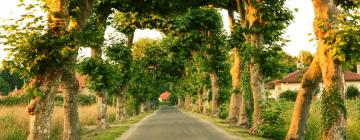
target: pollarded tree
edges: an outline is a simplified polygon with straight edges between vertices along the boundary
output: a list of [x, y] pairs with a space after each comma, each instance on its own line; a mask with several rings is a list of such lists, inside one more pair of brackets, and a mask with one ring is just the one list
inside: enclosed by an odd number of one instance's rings
[[88, 78], [86, 82], [87, 87], [96, 93], [97, 97], [98, 111], [98, 118], [97, 122], [98, 128], [103, 129], [107, 128], [108, 126], [106, 116], [107, 106], [106, 99], [108, 91], [109, 90], [113, 88], [112, 85], [113, 72], [114, 68], [113, 67], [109, 62], [105, 61], [100, 58], [93, 57], [91, 58], [86, 58], [78, 63], [78, 70], [82, 75], [86, 75]]
[[225, 39], [222, 33], [222, 21], [220, 16], [217, 10], [210, 8], [201, 7], [203, 8], [189, 9], [189, 11], [174, 21], [172, 26], [173, 30], [170, 34], [170, 36], [181, 36], [182, 43], [184, 47], [188, 48], [187, 57], [193, 58], [192, 57], [193, 54], [197, 54], [197, 60], [200, 64], [200, 70], [208, 73], [212, 81], [212, 117], [219, 117], [219, 93], [220, 89], [219, 72], [224, 69], [224, 63], [223, 63], [226, 58], [225, 54], [227, 54], [226, 48], [224, 42]]
[[[73, 3], [68, 0], [49, 0], [42, 4], [31, 4], [27, 9], [32, 10], [40, 7], [44, 8], [48, 15], [47, 21], [41, 17], [36, 17], [31, 11], [27, 13], [13, 25], [4, 26], [4, 29], [9, 32], [6, 36], [6, 44], [13, 46], [10, 50], [13, 57], [9, 65], [14, 71], [20, 71], [22, 75], [28, 76], [32, 82], [27, 87], [27, 92], [29, 92], [32, 100], [28, 107], [28, 111], [30, 115], [30, 131], [28, 139], [50, 139], [50, 124], [51, 116], [55, 94], [62, 77], [67, 77], [66, 73], [71, 63], [72, 58], [76, 52], [73, 47], [76, 41], [77, 33], [86, 22], [87, 17], [91, 11], [92, 1], [82, 1], [78, 3]], [[72, 104], [64, 104], [65, 109], [64, 134], [64, 139], [79, 138], [79, 128], [77, 122], [77, 111], [65, 111], [68, 109], [78, 108]], [[79, 7], [78, 15], [72, 15], [71, 11], [73, 7]], [[68, 94], [66, 87], [65, 90], [66, 101], [70, 98], [74, 97], [72, 93]], [[31, 21], [24, 26], [25, 21]], [[40, 22], [48, 22], [42, 24]]]
[[321, 99], [322, 109], [322, 139], [345, 139], [345, 123], [346, 109], [344, 103], [344, 89], [343, 76], [341, 67], [341, 63], [347, 61], [354, 62], [359, 61], [359, 57], [353, 57], [359, 55], [359, 45], [353, 42], [359, 42], [359, 26], [353, 26], [355, 25], [359, 25], [359, 2], [348, 0], [343, 1], [321, 0], [314, 0], [313, 3], [315, 13], [314, 26], [314, 31], [318, 41], [318, 48], [313, 60], [303, 77], [296, 101], [290, 127], [286, 139], [304, 139], [304, 135], [306, 127], [306, 123], [308, 116], [313, 94], [318, 87], [321, 79], [323, 80], [324, 87]]
[[284, 0], [272, 0], [268, 1], [262, 0], [251, 1], [245, 0], [236, 0], [236, 10], [239, 14], [239, 18], [240, 26], [244, 36], [245, 40], [245, 46], [251, 46], [249, 65], [250, 71], [250, 83], [252, 91], [253, 96], [254, 110], [252, 116], [252, 127], [251, 131], [255, 133], [259, 124], [261, 123], [261, 113], [262, 87], [261, 89], [262, 82], [260, 58], [266, 56], [260, 56], [256, 54], [261, 51], [267, 46], [271, 46], [278, 43], [282, 40], [281, 35], [286, 27], [289, 23], [292, 18], [290, 11], [286, 7], [285, 9]]
[[119, 121], [124, 119], [125, 113], [125, 94], [129, 85], [128, 81], [130, 80], [130, 68], [132, 59], [131, 54], [131, 48], [125, 46], [125, 42], [121, 42], [119, 43], [111, 44], [110, 46], [106, 47], [105, 52], [105, 54], [110, 61], [114, 68], [112, 75], [113, 75], [112, 82], [112, 86], [110, 87], [113, 87], [112, 92], [115, 94], [117, 102], [116, 105], [117, 110], [116, 115], [116, 120]]

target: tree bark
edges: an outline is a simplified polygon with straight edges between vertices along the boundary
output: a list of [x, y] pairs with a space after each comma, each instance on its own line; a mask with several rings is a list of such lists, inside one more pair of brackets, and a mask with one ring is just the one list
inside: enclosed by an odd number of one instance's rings
[[[33, 83], [39, 83], [40, 87], [39, 89], [43, 96], [38, 96], [33, 98], [30, 103], [27, 107], [27, 111], [30, 115], [28, 140], [37, 140], [50, 139], [51, 133], [50, 135], [51, 127], [51, 117], [53, 109], [55, 96], [62, 77], [63, 71], [56, 68], [51, 68], [44, 68], [47, 69], [45, 73], [36, 77]], [[52, 36], [59, 37], [65, 34], [68, 23], [69, 12], [68, 11], [69, 4], [69, 0], [47, 0], [45, 5], [49, 8], [48, 11], [48, 27], [52, 34]]]
[[[62, 83], [64, 95], [64, 121], [63, 140], [80, 140], [80, 132], [77, 101], [77, 97], [79, 90], [79, 84], [76, 78], [76, 72], [75, 67], [69, 67], [65, 73], [62, 79]], [[81, 0], [78, 4], [80, 11], [76, 18], [71, 18], [67, 29], [71, 32], [76, 32], [81, 33], [85, 26], [86, 26], [87, 20], [90, 16], [92, 12], [94, 0]], [[77, 58], [77, 52], [75, 54], [69, 57], [69, 63], [76, 64]], [[74, 45], [72, 48], [78, 52], [80, 46]], [[76, 16], [71, 15], [74, 17]]]
[[[239, 83], [240, 77], [240, 56], [237, 48], [233, 48], [232, 51], [233, 65], [230, 71], [231, 76], [232, 80], [232, 87], [233, 91], [231, 95], [229, 108], [229, 112], [228, 121], [230, 125], [235, 125], [238, 119], [239, 113], [239, 95], [238, 95], [240, 91]], [[234, 31], [235, 22], [234, 15], [234, 11], [230, 10], [228, 10], [229, 19], [230, 31], [232, 34]]]
[[[329, 140], [336, 139], [338, 140], [345, 139], [345, 123], [344, 110], [341, 110], [341, 103], [343, 103], [344, 93], [344, 86], [342, 73], [340, 63], [339, 61], [334, 59], [330, 52], [334, 46], [331, 44], [325, 44], [325, 36], [332, 33], [331, 30], [336, 29], [337, 21], [336, 17], [338, 12], [338, 9], [332, 0], [313, 0], [313, 4], [315, 13], [314, 26], [314, 31], [318, 41], [318, 49], [314, 59], [309, 69], [305, 74], [302, 81], [302, 87], [299, 91], [297, 98], [291, 123], [286, 139], [291, 140], [304, 139], [307, 118], [311, 102], [311, 98], [315, 88], [318, 84], [320, 80], [320, 76], [322, 76], [324, 86], [322, 98], [324, 100], [330, 97], [340, 97], [340, 100], [326, 100], [325, 104], [322, 100], [322, 102], [323, 110], [330, 107], [331, 113], [337, 114], [334, 116], [322, 116], [325, 121], [330, 117], [335, 117], [334, 122], [329, 122], [333, 124], [327, 129], [322, 131], [322, 140]], [[325, 125], [326, 121], [321, 124]]]
[[64, 75], [62, 79], [62, 83], [64, 99], [63, 105], [64, 111], [64, 122], [63, 139], [66, 140], [79, 140], [80, 138], [80, 132], [79, 119], [78, 112], [77, 97], [79, 89], [79, 83], [76, 78], [75, 69], [72, 69], [64, 73]]
[[202, 107], [202, 114], [207, 115], [208, 113], [208, 105], [207, 107], [208, 101], [208, 96], [206, 87], [204, 85], [203, 90], [203, 92], [202, 101], [203, 99], [202, 104], [203, 102]]
[[201, 113], [202, 109], [202, 90], [200, 87], [197, 92], [197, 104], [196, 102], [197, 106], [197, 113]]
[[233, 92], [231, 95], [229, 109], [229, 115], [228, 120], [231, 125], [235, 125], [238, 119], [239, 113], [239, 108], [240, 102], [239, 95], [240, 89], [239, 85], [240, 75], [240, 57], [237, 48], [233, 48], [232, 52], [234, 61], [233, 66], [230, 71], [230, 72], [232, 79], [232, 86]]
[[218, 93], [219, 89], [219, 85], [218, 81], [219, 79], [216, 73], [214, 72], [210, 72], [209, 74], [210, 76], [212, 88], [212, 94], [211, 111], [212, 111], [211, 114], [212, 117], [219, 118], [219, 103], [218, 99], [219, 97]]
[[107, 120], [106, 116], [107, 112], [107, 93], [104, 92], [106, 91], [101, 91], [97, 93], [97, 106], [98, 104], [97, 125], [98, 129], [104, 129], [108, 128]]
[[126, 83], [126, 85], [119, 89], [118, 94], [116, 96], [116, 121], [122, 121], [125, 117], [125, 97], [127, 96], [125, 96], [128, 89], [128, 85]]
[[36, 97], [31, 100], [29, 105], [27, 107], [27, 112], [28, 112], [30, 116], [29, 127], [30, 127], [29, 131], [28, 140], [42, 140], [44, 139], [49, 140], [51, 135], [50, 133], [51, 131], [51, 117], [53, 110], [54, 102], [58, 86], [60, 82], [60, 80], [62, 76], [60, 74], [56, 74], [48, 78], [41, 80], [39, 80], [41, 84], [40, 88], [44, 96], [40, 97]]
[[[261, 87], [260, 69], [260, 65], [259, 62], [256, 61], [255, 58], [251, 58], [249, 67], [250, 69], [250, 83], [252, 91], [253, 96], [254, 110], [252, 116], [252, 122], [251, 132], [255, 133], [259, 124], [261, 124], [261, 107], [262, 97], [261, 92], [262, 94]], [[252, 47], [257, 48], [262, 48], [263, 46], [263, 35], [260, 33], [253, 33], [251, 36], [251, 43]]]
[[306, 124], [311, 104], [313, 96], [317, 88], [319, 87], [321, 75], [321, 71], [319, 65], [319, 59], [316, 55], [310, 66], [306, 71], [302, 79], [301, 86], [298, 92], [297, 97], [295, 104], [291, 122], [287, 135], [286, 139], [289, 140], [303, 140], [306, 128]]
[[247, 102], [245, 97], [242, 93], [242, 96], [241, 94], [239, 98], [240, 102], [239, 111], [239, 115], [238, 120], [236, 125], [239, 127], [245, 128], [247, 127], [248, 117], [246, 113], [246, 110]]

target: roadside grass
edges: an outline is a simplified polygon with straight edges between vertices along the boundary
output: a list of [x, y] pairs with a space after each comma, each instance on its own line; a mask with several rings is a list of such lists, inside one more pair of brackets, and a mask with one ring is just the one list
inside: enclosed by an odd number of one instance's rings
[[150, 112], [143, 113], [139, 115], [130, 117], [127, 119], [123, 121], [119, 122], [115, 122], [111, 124], [110, 123], [110, 128], [102, 130], [97, 130], [96, 127], [91, 127], [82, 131], [82, 139], [87, 140], [113, 140], [119, 137], [127, 130], [133, 125], [137, 123], [143, 119], [148, 115], [152, 114], [155, 111], [148, 111]]
[[[15, 106], [0, 106], [0, 131], [1, 129], [0, 138], [2, 140], [23, 140], [27, 138], [28, 132], [29, 116], [26, 111], [26, 106], [22, 105], [17, 105]], [[91, 105], [89, 106], [79, 106], [78, 110], [79, 116], [79, 122], [82, 130], [86, 126], [96, 125], [97, 115], [97, 105]], [[63, 125], [63, 108], [60, 106], [55, 106], [52, 116], [51, 125], [51, 135], [52, 133], [51, 140], [58, 140], [62, 139]], [[111, 124], [115, 119], [115, 115], [116, 111], [115, 107], [108, 106], [107, 115], [108, 120]]]
[[249, 134], [249, 130], [247, 129], [235, 127], [230, 126], [226, 121], [227, 120], [217, 118], [213, 118], [209, 116], [192, 112], [188, 112], [188, 111], [181, 110], [181, 111], [186, 113], [190, 113], [204, 120], [211, 122], [217, 126], [221, 128], [227, 132], [235, 136], [237, 136], [243, 139], [250, 140], [269, 140], [265, 138], [264, 138]]

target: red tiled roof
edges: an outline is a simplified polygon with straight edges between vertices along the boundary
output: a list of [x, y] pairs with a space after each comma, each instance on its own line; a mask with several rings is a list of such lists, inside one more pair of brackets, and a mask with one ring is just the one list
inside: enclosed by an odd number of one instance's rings
[[[300, 83], [303, 75], [304, 71], [297, 71], [293, 72], [287, 75], [282, 79], [276, 82], [279, 83]], [[355, 73], [350, 71], [344, 71], [344, 77], [345, 81], [360, 81], [360, 74]]]
[[168, 100], [171, 94], [167, 91], [163, 92], [160, 96], [160, 99], [163, 100]]
[[20, 95], [23, 93], [23, 90], [19, 89], [21, 90], [17, 90], [15, 91], [9, 92], [8, 96], [11, 97], [15, 96]]
[[344, 73], [344, 77], [345, 81], [360, 81], [360, 74], [355, 73], [350, 71], [345, 71]]
[[[85, 83], [87, 78], [87, 76], [83, 75], [75, 75], [78, 77], [76, 77], [79, 83], [79, 89], [80, 91], [86, 87]], [[8, 94], [8, 96], [15, 96], [20, 95], [25, 93], [22, 92], [24, 91], [20, 89], [20, 90], [13, 91]], [[58, 87], [58, 91], [56, 92], [61, 93], [62, 93], [64, 89], [63, 88], [61, 85]], [[35, 81], [36, 80], [31, 80], [30, 83], [31, 86]]]

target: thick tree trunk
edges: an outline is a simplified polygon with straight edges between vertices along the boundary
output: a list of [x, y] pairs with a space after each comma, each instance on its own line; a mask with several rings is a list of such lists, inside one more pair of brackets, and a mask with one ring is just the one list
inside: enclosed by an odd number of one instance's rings
[[125, 86], [120, 89], [119, 90], [117, 95], [116, 96], [116, 121], [122, 121], [125, 117], [125, 97], [126, 97], [125, 95], [127, 91], [128, 87], [126, 84]]
[[319, 65], [319, 59], [316, 55], [310, 66], [306, 71], [302, 79], [301, 86], [298, 92], [297, 97], [295, 104], [291, 122], [287, 135], [286, 139], [289, 140], [303, 140], [306, 128], [306, 124], [311, 104], [313, 96], [316, 91], [317, 88], [319, 88], [321, 73]]
[[145, 101], [142, 101], [140, 107], [140, 113], [144, 113], [145, 111]]
[[[251, 58], [249, 67], [250, 69], [250, 83], [252, 91], [253, 96], [254, 110], [252, 116], [252, 122], [251, 132], [255, 133], [259, 124], [261, 123], [261, 103], [263, 99], [262, 98], [261, 84], [260, 71], [260, 66], [259, 62], [256, 61], [255, 58]], [[263, 35], [260, 33], [253, 33], [251, 36], [251, 43], [252, 47], [257, 48], [262, 48], [264, 44], [263, 43]]]
[[50, 77], [52, 78], [48, 78], [41, 80], [41, 84], [42, 84], [40, 88], [41, 90], [44, 94], [44, 96], [40, 97], [36, 97], [32, 99], [30, 103], [27, 107], [27, 112], [28, 112], [30, 116], [29, 127], [30, 127], [29, 131], [28, 140], [41, 140], [46, 139], [46, 140], [50, 139], [51, 133], [50, 135], [51, 129], [51, 117], [53, 110], [54, 102], [58, 86], [60, 82], [61, 76], [62, 75], [57, 74], [52, 76]]
[[219, 79], [216, 73], [214, 72], [210, 72], [209, 74], [210, 76], [212, 88], [212, 94], [211, 109], [212, 113], [211, 111], [211, 116], [217, 118], [219, 118], [219, 100], [218, 102], [219, 94], [218, 96], [219, 88], [219, 81], [218, 81]]
[[238, 120], [236, 125], [239, 127], [246, 128], [247, 126], [248, 118], [246, 113], [246, 109], [247, 103], [245, 96], [242, 93], [242, 96], [241, 94], [239, 98], [240, 102], [239, 111], [239, 115]]
[[202, 104], [202, 114], [207, 115], [208, 113], [208, 96], [206, 87], [204, 85], [203, 89]]
[[179, 107], [183, 107], [183, 103], [182, 99], [180, 95], [178, 95], [177, 101], [178, 99], [177, 106]]
[[[77, 100], [77, 96], [79, 91], [79, 84], [76, 78], [76, 72], [75, 67], [69, 67], [65, 73], [62, 80], [62, 84], [64, 92], [64, 121], [63, 140], [80, 140], [80, 130], [78, 112]], [[81, 0], [78, 4], [80, 11], [76, 18], [75, 17], [71, 18], [68, 26], [67, 30], [71, 32], [82, 32], [87, 22], [87, 20], [90, 16], [92, 12], [94, 0]], [[76, 64], [77, 60], [77, 53], [69, 57], [69, 63]], [[76, 46], [70, 46], [77, 52], [79, 48], [75, 45]]]
[[123, 94], [120, 94], [116, 95], [116, 121], [119, 122], [125, 119], [125, 110], [124, 112], [125, 107], [124, 109], [125, 103], [125, 96]]
[[[35, 83], [40, 83], [40, 89], [44, 96], [38, 97], [34, 97], [31, 101], [27, 108], [27, 110], [30, 116], [29, 127], [29, 131], [28, 140], [37, 140], [50, 139], [51, 133], [50, 135], [51, 127], [51, 117], [53, 109], [55, 96], [62, 77], [62, 70], [56, 70], [56, 68], [49, 68], [44, 75], [39, 76], [35, 79]], [[68, 25], [69, 12], [68, 11], [69, 4], [69, 0], [47, 0], [45, 5], [49, 8], [48, 11], [48, 26], [53, 36], [57, 37], [62, 36], [65, 32]]]
[[197, 108], [197, 113], [201, 113], [202, 109], [202, 90], [200, 87], [197, 92], [197, 104], [196, 102], [197, 106], [196, 104]]
[[[344, 85], [340, 62], [333, 59], [329, 52], [329, 51], [324, 51], [324, 53], [320, 55], [320, 65], [322, 73], [324, 88], [322, 96], [322, 109], [326, 114], [322, 119], [322, 124], [326, 126], [329, 124], [331, 125], [327, 128], [322, 131], [322, 140], [345, 140], [345, 109], [344, 100], [343, 100], [345, 96], [344, 91]], [[331, 117], [335, 117], [334, 121], [329, 121], [329, 118], [333, 118]], [[329, 50], [329, 48], [326, 48], [326, 50]], [[331, 47], [333, 46], [326, 46]]]
[[[232, 79], [232, 83], [233, 91], [231, 95], [229, 109], [229, 113], [228, 120], [230, 125], [234, 125], [237, 123], [239, 114], [239, 95], [238, 95], [240, 91], [239, 83], [240, 77], [240, 56], [237, 48], [233, 48], [232, 51], [233, 65], [230, 71], [230, 72]], [[228, 10], [229, 19], [230, 31], [232, 34], [234, 31], [235, 22], [234, 15], [234, 11], [230, 10]]]
[[238, 119], [239, 109], [239, 99], [240, 89], [239, 85], [240, 75], [240, 57], [237, 48], [233, 48], [232, 52], [234, 61], [233, 66], [230, 71], [231, 76], [232, 78], [232, 82], [233, 92], [231, 95], [229, 109], [229, 115], [228, 120], [231, 125], [235, 125]]
[[[314, 12], [315, 10], [314, 28], [315, 34], [318, 39], [318, 48], [317, 53], [309, 69], [305, 74], [302, 83], [302, 87], [298, 94], [294, 110], [292, 121], [286, 139], [290, 140], [304, 139], [304, 136], [306, 125], [307, 116], [310, 108], [311, 98], [315, 88], [318, 84], [320, 80], [320, 76], [322, 76], [324, 87], [322, 99], [322, 110], [326, 110], [325, 114], [330, 113], [331, 115], [336, 114], [335, 116], [322, 116], [324, 121], [322, 124], [329, 128], [322, 131], [322, 140], [330, 140], [334, 139], [338, 140], [345, 139], [345, 122], [343, 106], [340, 105], [343, 104], [344, 92], [344, 86], [342, 73], [340, 64], [341, 63], [334, 59], [330, 52], [333, 48], [332, 44], [325, 44], [325, 38], [326, 34], [330, 34], [333, 32], [328, 32], [335, 28], [336, 28], [337, 22], [336, 16], [338, 11], [336, 6], [332, 0], [313, 0]], [[329, 123], [330, 118], [335, 118]]]
[[97, 93], [97, 106], [98, 104], [97, 125], [98, 129], [104, 129], [108, 128], [107, 120], [106, 116], [107, 112], [107, 93], [104, 92], [106, 91], [102, 91]]
[[78, 112], [77, 97], [79, 89], [79, 84], [76, 78], [75, 69], [71, 69], [71, 71], [69, 71], [65, 72], [62, 79], [62, 83], [64, 99], [63, 105], [64, 111], [64, 122], [63, 139], [66, 140], [79, 140], [80, 138], [80, 134], [79, 117]]

